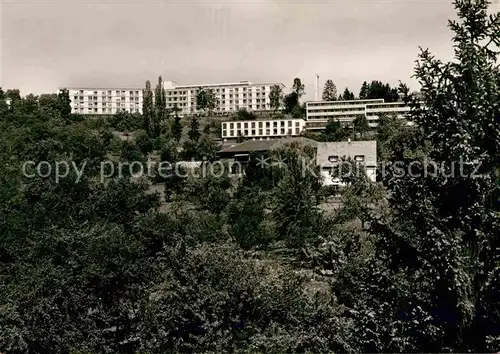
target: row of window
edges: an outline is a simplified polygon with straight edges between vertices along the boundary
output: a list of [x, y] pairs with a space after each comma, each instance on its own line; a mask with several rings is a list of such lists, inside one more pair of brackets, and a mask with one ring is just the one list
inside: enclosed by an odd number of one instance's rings
[[308, 112], [309, 114], [324, 113], [329, 113], [344, 112], [348, 112], [357, 111], [364, 112], [366, 108], [362, 107], [355, 107], [357, 108], [353, 108], [331, 109], [319, 109], [317, 110], [315, 109]]
[[389, 108], [391, 108], [405, 107], [410, 108], [403, 102], [396, 102], [398, 103], [384, 104], [380, 104], [366, 105], [366, 108], [369, 109]]
[[[127, 110], [126, 108], [119, 108], [115, 109], [109, 108], [102, 108], [101, 110], [103, 114], [111, 114], [122, 111], [127, 111], [131, 113], [141, 113], [140, 109], [136, 108], [131, 108]], [[87, 111], [89, 113], [99, 113], [99, 109], [97, 108], [88, 108]], [[75, 113], [84, 113], [85, 111], [83, 107], [79, 108], [76, 108], [72, 111]]]
[[[130, 90], [128, 92], [130, 96], [139, 95], [141, 91], [139, 90]], [[105, 91], [101, 91], [101, 95], [103, 96], [110, 95], [108, 96], [112, 95], [113, 90], [109, 90]], [[116, 95], [125, 95], [127, 91], [128, 90], [117, 90], [115, 91]], [[88, 95], [94, 95], [94, 96], [98, 95], [98, 91], [87, 91], [88, 93]], [[84, 90], [81, 90], [77, 91], [80, 95], [84, 95], [85, 91]]]
[[[243, 128], [248, 128], [250, 123], [250, 128], [256, 128], [256, 124], [258, 124], [258, 128], [263, 128], [263, 124], [265, 123], [265, 127], [267, 128], [271, 127], [271, 122], [272, 122], [274, 128], [275, 127], [281, 126], [283, 127], [287, 125], [289, 126], [287, 127], [292, 127], [293, 122], [294, 121], [291, 120], [287, 121], [270, 121], [262, 122], [264, 121], [252, 122], [235, 122], [223, 123], [223, 129], [227, 129], [228, 124], [229, 125], [229, 129], [234, 129], [235, 124], [237, 129], [241, 129], [241, 128], [243, 124]], [[300, 121], [296, 121], [295, 123], [295, 127], [299, 127], [300, 125]]]
[[222, 131], [222, 137], [227, 137], [248, 136], [259, 136], [282, 135], [300, 135], [300, 127], [296, 127], [295, 129], [291, 128], [287, 129], [283, 128], [265, 129], [240, 130], [236, 130], [236, 135], [234, 130], [230, 130], [229, 135], [227, 130]]
[[340, 101], [332, 101], [312, 102], [308, 102], [307, 105], [308, 108], [311, 107], [329, 106], [350, 105], [366, 105], [370, 103], [375, 104], [381, 102], [379, 103], [384, 103], [384, 99], [376, 99], [372, 100], [362, 100]]
[[[364, 114], [351, 114], [349, 115], [335, 116], [334, 119], [336, 119], [340, 121], [345, 120], [349, 120], [354, 119], [359, 116], [364, 116]], [[333, 117], [331, 116], [333, 115], [325, 115], [321, 116], [308, 116], [308, 119], [316, 120], [317, 119], [322, 119], [327, 120]]]
[[[103, 96], [102, 98], [101, 96], [101, 101], [112, 101], [113, 97], [111, 96]], [[84, 102], [84, 96], [74, 96], [74, 101], [77, 101]], [[98, 96], [88, 96], [88, 100], [91, 101], [98, 101]], [[124, 96], [120, 96], [122, 97], [116, 97], [116, 101], [127, 101], [127, 98]], [[134, 101], [138, 102], [139, 101], [139, 97], [137, 96], [133, 97], [130, 97], [129, 101]]]

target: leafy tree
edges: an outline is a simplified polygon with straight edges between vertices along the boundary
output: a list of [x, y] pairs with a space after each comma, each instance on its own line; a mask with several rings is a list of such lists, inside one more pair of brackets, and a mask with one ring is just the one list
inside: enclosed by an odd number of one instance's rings
[[324, 89], [322, 95], [322, 100], [325, 101], [336, 101], [337, 99], [337, 90], [336, 86], [331, 79], [328, 79], [325, 83]]
[[201, 135], [199, 131], [199, 123], [197, 118], [193, 116], [191, 119], [188, 134], [189, 139], [194, 143], [196, 143], [198, 142]]
[[365, 115], [359, 115], [354, 119], [353, 124], [354, 130], [355, 132], [360, 134], [361, 138], [363, 138], [365, 133], [369, 131], [370, 129], [368, 121]]
[[67, 89], [63, 89], [58, 93], [57, 98], [57, 103], [58, 109], [63, 119], [69, 119], [71, 115], [71, 100], [69, 96], [69, 92]]
[[364, 81], [362, 84], [359, 94], [359, 98], [362, 99], [366, 99], [368, 95], [368, 90], [369, 90], [367, 81]]
[[145, 132], [141, 132], [136, 136], [134, 140], [135, 144], [139, 150], [140, 151], [146, 156], [153, 150], [153, 143], [151, 139]]
[[317, 205], [319, 202], [320, 189], [321, 185], [319, 172], [314, 165], [309, 169], [304, 168], [311, 165], [314, 153], [309, 147], [303, 147], [296, 143], [293, 143], [272, 153], [273, 159], [283, 174], [278, 183], [273, 197], [275, 201], [273, 212], [273, 218], [275, 221], [279, 237], [285, 240], [290, 247], [297, 248], [303, 247], [308, 241], [318, 238], [318, 229], [320, 229], [322, 224], [320, 215], [317, 209]]
[[245, 136], [240, 132], [242, 131], [238, 131], [237, 138], [237, 143], [241, 143], [245, 141], [246, 140]]
[[280, 110], [283, 100], [283, 91], [280, 85], [273, 85], [270, 92], [269, 96], [270, 100], [270, 105], [271, 109], [276, 113], [279, 109]]
[[[454, 31], [453, 41], [456, 60], [445, 64], [424, 50], [420, 53], [415, 72], [416, 77], [422, 86], [423, 107], [414, 101], [410, 119], [420, 127], [414, 130], [405, 154], [401, 153], [398, 168], [386, 168], [384, 182], [389, 191], [389, 212], [371, 220], [371, 231], [376, 237], [376, 257], [366, 267], [370, 274], [361, 272], [357, 277], [365, 284], [373, 285], [367, 294], [356, 293], [357, 300], [347, 298], [345, 303], [357, 311], [356, 322], [371, 330], [359, 329], [358, 336], [365, 338], [364, 351], [465, 351], [482, 352], [498, 350], [498, 330], [492, 323], [498, 323], [498, 261], [498, 204], [499, 188], [495, 180], [496, 135], [493, 120], [499, 113], [500, 78], [496, 69], [496, 53], [489, 47], [500, 40], [500, 18], [498, 14], [487, 16], [488, 1], [458, 1], [454, 2], [459, 21], [450, 21], [449, 26]], [[423, 162], [439, 164], [440, 168], [424, 171]], [[417, 156], [418, 149], [423, 157], [416, 159], [410, 155]], [[472, 173], [479, 165], [479, 174]], [[407, 172], [401, 176], [400, 169]]]
[[172, 122], [171, 131], [172, 135], [177, 142], [181, 140], [183, 128], [181, 121], [181, 119], [178, 114], [178, 113], [180, 109], [177, 105], [174, 105], [173, 112], [174, 110], [174, 119]]
[[228, 216], [231, 227], [231, 235], [242, 248], [247, 249], [255, 247], [266, 247], [273, 239], [273, 234], [269, 229], [269, 222], [266, 217], [265, 209], [266, 197], [258, 188], [251, 188], [246, 186], [242, 186], [238, 189], [236, 198], [230, 205], [228, 212]]
[[241, 109], [236, 112], [235, 120], [253, 120], [257, 119], [255, 113], [247, 111], [246, 109]]
[[199, 111], [207, 111], [211, 113], [215, 109], [216, 105], [216, 99], [214, 91], [211, 89], [204, 89], [200, 87], [197, 91], [196, 94], [196, 109]]
[[299, 104], [295, 105], [291, 112], [292, 117], [295, 118], [305, 118], [306, 114], [305, 102], [303, 105]]
[[299, 103], [298, 95], [294, 92], [288, 93], [290, 94], [285, 95], [284, 99], [285, 113], [290, 114], [293, 110]]
[[398, 89], [396, 88], [392, 88], [388, 83], [384, 84], [383, 82], [377, 80], [373, 80], [369, 85], [365, 80], [363, 83], [360, 92], [360, 99], [379, 99], [381, 98], [385, 100], [385, 102], [394, 102], [399, 100]]
[[354, 100], [355, 98], [354, 93], [352, 93], [346, 86], [346, 88], [343, 93], [343, 94], [339, 96], [339, 100]]
[[154, 114], [152, 115], [153, 119], [150, 124], [151, 124], [151, 133], [153, 138], [159, 137], [162, 133], [162, 128], [163, 122], [167, 121], [168, 115], [166, 105], [166, 93], [163, 86], [163, 81], [161, 76], [159, 76], [157, 85], [155, 90], [154, 99]]
[[328, 142], [343, 141], [347, 137], [349, 133], [348, 132], [342, 125], [339, 120], [330, 119], [329, 120], [325, 128], [322, 132], [323, 140]]

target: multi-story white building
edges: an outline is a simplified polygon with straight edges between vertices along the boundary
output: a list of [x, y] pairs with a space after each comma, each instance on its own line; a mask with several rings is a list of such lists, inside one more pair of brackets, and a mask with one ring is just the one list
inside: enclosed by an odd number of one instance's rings
[[182, 114], [190, 114], [197, 113], [196, 104], [196, 92], [200, 89], [210, 90], [215, 94], [216, 102], [214, 113], [219, 114], [225, 114], [237, 111], [243, 109], [250, 111], [266, 111], [271, 110], [269, 97], [271, 89], [274, 85], [278, 85], [283, 90], [285, 86], [281, 83], [275, 83], [253, 84], [247, 81], [242, 81], [238, 83], [206, 84], [202, 85], [178, 85], [174, 83], [173, 88], [166, 89], [167, 99], [167, 107], [172, 108], [176, 105], [180, 108]]
[[393, 102], [387, 103], [382, 99], [368, 99], [364, 100], [332, 101], [322, 101], [306, 102], [307, 129], [310, 130], [324, 129], [329, 119], [334, 119], [344, 123], [350, 123], [359, 116], [366, 116], [370, 126], [376, 126], [380, 115], [385, 114], [395, 114], [401, 118], [410, 111], [410, 107], [403, 102]]
[[305, 128], [306, 121], [302, 119], [277, 119], [275, 120], [259, 120], [237, 121], [232, 121], [222, 122], [221, 130], [224, 141], [231, 139], [235, 139], [239, 136], [255, 139], [267, 139], [284, 137], [299, 136]]
[[138, 113], [142, 112], [142, 103], [143, 93], [142, 88], [67, 88], [71, 101], [72, 113], [85, 115], [89, 114], [93, 115], [104, 114], [114, 114], [120, 111], [126, 111], [132, 113]]
[[[340, 176], [333, 176], [333, 169], [343, 163], [343, 158], [349, 158], [356, 163], [361, 165], [370, 180], [376, 182], [377, 158], [377, 145], [376, 141], [349, 141], [317, 143], [316, 164], [320, 169], [324, 185], [335, 185], [339, 186], [343, 185]], [[347, 170], [345, 173], [355, 172]]]
[[[269, 95], [273, 86], [278, 84], [283, 90], [285, 86], [281, 83], [275, 83], [253, 84], [247, 80], [236, 83], [206, 84], [200, 85], [180, 85], [172, 81], [164, 81], [164, 88], [166, 92], [167, 108], [179, 107], [181, 115], [186, 115], [199, 113], [196, 103], [196, 94], [199, 89], [210, 90], [214, 92], [216, 100], [215, 114], [227, 114], [243, 109], [250, 111], [264, 111], [271, 110]], [[114, 114], [122, 110], [132, 113], [142, 113], [143, 88], [79, 88], [68, 88], [72, 107], [72, 113], [87, 114]], [[152, 82], [152, 90], [156, 86]]]

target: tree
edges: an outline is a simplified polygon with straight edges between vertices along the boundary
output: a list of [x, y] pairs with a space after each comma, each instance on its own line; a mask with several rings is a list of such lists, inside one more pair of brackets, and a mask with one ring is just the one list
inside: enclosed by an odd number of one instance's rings
[[292, 92], [288, 94], [287, 94], [284, 99], [285, 113], [290, 114], [291, 114], [292, 110], [299, 104], [298, 95], [297, 96], [296, 92]]
[[398, 101], [399, 97], [397, 88], [392, 88], [388, 83], [384, 84], [383, 82], [377, 80], [373, 80], [369, 85], [365, 80], [363, 83], [360, 92], [360, 99], [378, 99], [382, 98], [386, 102], [393, 102]]
[[200, 87], [197, 91], [196, 94], [196, 109], [199, 111], [207, 111], [211, 113], [215, 109], [216, 105], [216, 99], [215, 94], [212, 89], [204, 89]]
[[293, 92], [296, 94], [297, 100], [298, 101], [305, 93], [305, 85], [301, 82], [300, 78], [295, 78], [293, 82], [292, 91]]
[[58, 93], [57, 97], [58, 105], [58, 109], [63, 119], [69, 119], [71, 115], [71, 100], [69, 96], [69, 92], [67, 89], [63, 89]]
[[339, 120], [334, 120], [332, 117], [328, 122], [325, 128], [326, 129], [322, 131], [323, 140], [329, 142], [342, 141], [348, 136], [348, 132], [342, 125]]
[[370, 130], [369, 124], [367, 119], [365, 115], [359, 115], [354, 119], [353, 123], [353, 127], [355, 132], [360, 134], [361, 138], [363, 138], [364, 134]]
[[337, 90], [335, 85], [331, 79], [328, 79], [325, 84], [324, 89], [322, 95], [322, 100], [325, 101], [336, 101], [337, 99]]
[[206, 107], [209, 113], [212, 114], [215, 109], [217, 104], [215, 94], [213, 89], [209, 89], [206, 93]]
[[193, 116], [191, 119], [190, 126], [188, 133], [188, 136], [190, 140], [194, 143], [196, 143], [198, 142], [201, 135], [199, 131], [199, 123], [197, 118]]
[[296, 104], [293, 108], [291, 112], [292, 117], [295, 118], [305, 118], [306, 114], [306, 112], [305, 103], [303, 104]]
[[369, 87], [367, 81], [364, 81], [362, 85], [360, 90], [359, 97], [361, 99], [367, 99], [369, 91]]
[[270, 92], [269, 96], [270, 100], [270, 106], [272, 110], [273, 110], [275, 114], [280, 108], [282, 104], [283, 100], [283, 91], [281, 86], [279, 85], [273, 85]]
[[372, 237], [376, 237], [375, 248], [376, 257], [364, 268], [370, 271], [355, 277], [365, 285], [357, 284], [356, 289], [371, 284], [367, 293], [356, 292], [357, 300], [351, 299], [344, 303], [356, 310], [356, 322], [371, 330], [359, 330], [358, 335], [366, 340], [363, 351], [388, 351], [423, 352], [454, 351], [485, 352], [498, 350], [499, 330], [492, 325], [499, 322], [499, 238], [498, 199], [500, 194], [496, 175], [498, 151], [497, 147], [498, 131], [493, 122], [499, 111], [500, 93], [500, 76], [497, 69], [497, 54], [491, 45], [500, 41], [500, 14], [488, 16], [488, 2], [483, 0], [473, 1], [459, 0], [454, 2], [459, 21], [450, 21], [448, 26], [452, 29], [455, 60], [445, 63], [437, 59], [427, 50], [421, 50], [415, 69], [415, 76], [421, 85], [422, 105], [412, 99], [409, 119], [419, 127], [403, 137], [407, 149], [396, 154], [398, 165], [386, 167], [383, 181], [389, 193], [387, 213], [372, 216], [370, 223]]
[[240, 132], [242, 131], [238, 131], [237, 138], [237, 143], [241, 143], [245, 141], [246, 140], [242, 133]]
[[255, 113], [247, 111], [246, 109], [241, 109], [236, 112], [235, 120], [253, 120], [257, 119]]
[[152, 116], [153, 120], [151, 122], [151, 129], [152, 137], [155, 138], [161, 135], [163, 122], [168, 118], [166, 104], [166, 93], [163, 86], [163, 81], [161, 76], [159, 76], [157, 85], [155, 90], [154, 105], [154, 113]]
[[339, 100], [354, 100], [355, 98], [354, 93], [353, 93], [346, 87], [343, 93], [339, 98]]
[[154, 137], [154, 133], [152, 127], [154, 119], [153, 93], [151, 89], [151, 85], [149, 80], [145, 83], [145, 88], [143, 91], [143, 108], [142, 108], [144, 123], [144, 129], [149, 137]]
[[[278, 234], [281, 239], [285, 240], [291, 248], [300, 248], [318, 237], [322, 226], [321, 217], [317, 207], [319, 203], [319, 191], [321, 187], [319, 170], [312, 163], [314, 159], [314, 149], [297, 143], [291, 143], [277, 150], [271, 152], [271, 159], [276, 162], [267, 168], [274, 169], [276, 187], [273, 191], [273, 208], [272, 216], [275, 221]], [[305, 166], [313, 166], [306, 170]]]

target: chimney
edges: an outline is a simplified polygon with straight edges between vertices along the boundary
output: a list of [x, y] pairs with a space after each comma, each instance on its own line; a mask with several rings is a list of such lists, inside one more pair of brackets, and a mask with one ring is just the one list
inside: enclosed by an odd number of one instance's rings
[[320, 75], [316, 74], [316, 88], [315, 97], [315, 101], [319, 101], [319, 76]]

